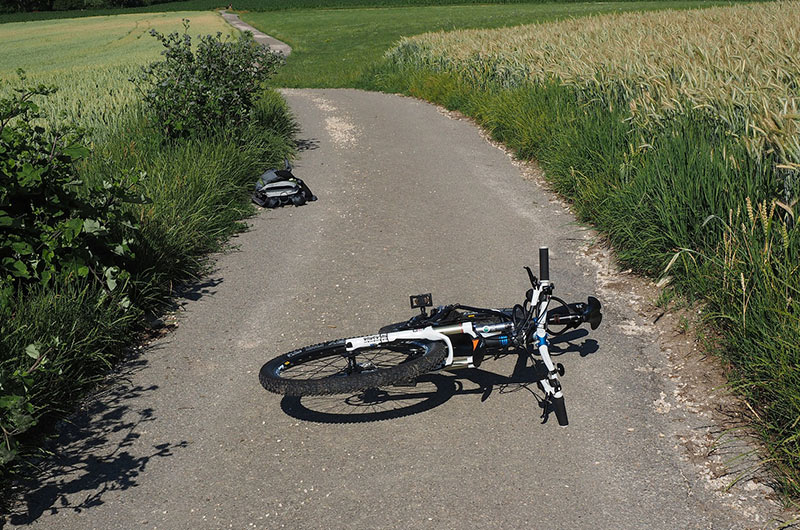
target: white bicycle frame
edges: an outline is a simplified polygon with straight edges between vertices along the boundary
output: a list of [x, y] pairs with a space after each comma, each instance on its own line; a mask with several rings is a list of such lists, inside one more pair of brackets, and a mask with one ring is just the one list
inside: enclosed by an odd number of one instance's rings
[[[500, 324], [494, 324], [479, 326], [477, 330], [472, 322], [464, 322], [456, 324], [441, 326], [429, 326], [421, 328], [350, 338], [345, 341], [346, 350], [349, 352], [368, 347], [374, 347], [400, 340], [416, 340], [441, 341], [445, 343], [448, 349], [448, 354], [441, 369], [456, 367], [473, 367], [473, 356], [468, 356], [463, 359], [455, 359], [454, 349], [449, 335], [466, 334], [477, 340], [479, 336], [486, 338], [494, 336], [513, 328], [513, 324], [509, 322]], [[563, 396], [558, 379], [558, 373], [549, 354], [546, 327], [549, 298], [543, 295], [550, 285], [550, 280], [542, 280], [533, 291], [532, 301], [536, 299], [538, 307], [535, 336], [538, 344], [538, 352], [548, 371], [548, 377], [538, 380], [546, 394], [555, 398], [559, 398]]]

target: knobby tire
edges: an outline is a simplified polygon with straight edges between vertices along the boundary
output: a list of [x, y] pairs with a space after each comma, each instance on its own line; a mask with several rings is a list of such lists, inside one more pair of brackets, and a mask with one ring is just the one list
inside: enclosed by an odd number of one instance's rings
[[[420, 375], [437, 368], [443, 364], [448, 352], [446, 344], [436, 341], [397, 341], [378, 347], [363, 348], [355, 351], [356, 359], [367, 359], [366, 367], [360, 366], [361, 372], [347, 372], [347, 355], [344, 338], [292, 351], [266, 362], [260, 370], [259, 379], [265, 389], [275, 393], [292, 396], [328, 395], [357, 392], [403, 382], [411, 382]], [[385, 352], [390, 359], [382, 361], [377, 365], [372, 362]], [[312, 370], [306, 378], [303, 369]], [[319, 369], [313, 370], [319, 364]]]

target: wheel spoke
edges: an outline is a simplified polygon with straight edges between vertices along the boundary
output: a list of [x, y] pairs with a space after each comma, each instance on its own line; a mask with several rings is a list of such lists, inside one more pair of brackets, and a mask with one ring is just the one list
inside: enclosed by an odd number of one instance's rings
[[424, 348], [406, 343], [396, 343], [385, 347], [357, 350], [354, 357], [345, 357], [340, 350], [333, 354], [290, 365], [281, 370], [281, 377], [289, 379], [310, 380], [319, 379], [352, 373], [358, 373], [389, 369], [408, 361], [424, 351]]

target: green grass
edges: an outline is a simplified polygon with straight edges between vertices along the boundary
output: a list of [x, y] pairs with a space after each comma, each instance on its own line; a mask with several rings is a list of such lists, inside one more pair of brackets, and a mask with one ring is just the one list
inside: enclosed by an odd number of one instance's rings
[[148, 199], [148, 204], [136, 207], [137, 216], [142, 222], [135, 248], [136, 260], [132, 272], [137, 288], [139, 305], [149, 308], [166, 300], [173, 282], [195, 278], [203, 272], [207, 253], [220, 249], [220, 244], [242, 227], [236, 222], [254, 211], [248, 199], [255, 177], [266, 168], [280, 165], [285, 157], [292, 157], [291, 141], [295, 125], [281, 96], [275, 92], [268, 92], [258, 101], [253, 125], [240, 141], [233, 141], [232, 131], [221, 131], [213, 137], [168, 144], [146, 124], [132, 115], [125, 119], [127, 125], [118, 129], [96, 148], [90, 161], [81, 169], [86, 178], [101, 179], [107, 174], [146, 173], [141, 190]]
[[[96, 285], [77, 280], [19, 293], [12, 303], [0, 307], [0, 381], [7, 382], [15, 369], [31, 374], [24, 393], [40, 424], [20, 436], [22, 456], [34, 454], [42, 433], [48, 433], [52, 419], [69, 412], [75, 401], [96, 385], [127, 350], [131, 342], [145, 328], [144, 313], [158, 313], [168, 302], [177, 283], [194, 280], [206, 271], [209, 252], [217, 251], [231, 234], [244, 228], [239, 220], [254, 212], [248, 196], [255, 176], [267, 167], [280, 165], [284, 157], [292, 157], [294, 126], [283, 99], [273, 91], [258, 103], [255, 120], [236, 142], [227, 131], [202, 139], [168, 144], [137, 113], [122, 115], [88, 160], [78, 168], [83, 180], [103, 180], [105, 175], [144, 172], [147, 176], [138, 190], [146, 199], [146, 203], [130, 205], [141, 225], [131, 244], [137, 258], [130, 270], [133, 278], [127, 289], [110, 296]], [[0, 467], [0, 482], [25, 470], [25, 458]], [[46, 362], [35, 369], [35, 360], [25, 354], [26, 346], [38, 342], [42, 344]], [[134, 303], [128, 307], [119, 303], [123, 295], [130, 296]], [[0, 387], [0, 399], [10, 390]]]
[[[231, 3], [237, 11], [280, 11], [300, 9], [323, 9], [387, 7], [427, 6], [485, 4], [512, 4], [549, 3], [545, 0], [238, 0]], [[218, 10], [226, 7], [229, 3], [224, 0], [186, 0], [156, 4], [140, 7], [128, 8], [92, 9], [20, 13], [0, 13], [0, 23], [9, 22], [31, 21], [129, 13]], [[577, 0], [561, 0], [561, 3], [569, 3]], [[633, 2], [640, 0], [627, 0]]]
[[473, 28], [492, 28], [548, 21], [604, 13], [646, 10], [695, 8], [716, 5], [729, 5], [729, 2], [685, 1], [653, 2], [556, 3], [542, 4], [478, 5], [292, 11], [288, 12], [244, 13], [241, 18], [256, 28], [289, 44], [293, 49], [286, 66], [275, 78], [276, 85], [290, 87], [356, 87], [363, 71], [381, 59], [385, 51], [402, 37], [433, 31]]

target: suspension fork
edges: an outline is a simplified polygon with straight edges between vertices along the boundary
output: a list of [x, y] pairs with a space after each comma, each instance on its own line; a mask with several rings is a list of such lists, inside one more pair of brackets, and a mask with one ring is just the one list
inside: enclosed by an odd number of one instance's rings
[[[547, 376], [539, 381], [547, 396], [552, 398], [559, 399], [563, 397], [560, 382], [558, 378], [559, 373], [549, 354], [549, 348], [546, 329], [547, 315], [547, 309], [549, 302], [549, 295], [543, 292], [540, 296], [544, 299], [539, 303], [539, 307], [537, 325], [534, 335], [539, 354], [547, 370]], [[540, 290], [545, 291], [550, 282], [543, 280]]]

